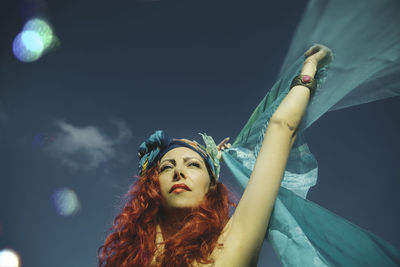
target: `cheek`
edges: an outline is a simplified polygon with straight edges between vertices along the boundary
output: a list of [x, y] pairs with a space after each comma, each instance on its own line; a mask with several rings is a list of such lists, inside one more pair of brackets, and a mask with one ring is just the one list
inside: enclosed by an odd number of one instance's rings
[[160, 178], [159, 184], [160, 182], [160, 189], [162, 193], [164, 193], [169, 190], [168, 185], [169, 187], [168, 183], [167, 183], [161, 179]]
[[170, 189], [166, 187], [168, 187], [168, 183], [166, 183], [165, 178], [166, 177], [161, 177], [160, 175], [159, 180], [159, 185], [161, 193], [164, 197], [165, 193], [166, 192]]
[[205, 176], [204, 173], [200, 178], [199, 176], [198, 185], [200, 190], [201, 188], [201, 191], [205, 194], [207, 193], [209, 188], [210, 180], [208, 176], [209, 175]]

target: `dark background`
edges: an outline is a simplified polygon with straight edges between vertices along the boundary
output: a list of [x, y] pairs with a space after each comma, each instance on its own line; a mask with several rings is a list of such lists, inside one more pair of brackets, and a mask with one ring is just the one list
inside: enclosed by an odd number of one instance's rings
[[[163, 129], [172, 136], [200, 140], [199, 132], [206, 132], [218, 142], [228, 135], [233, 141], [258, 103], [275, 81], [307, 1], [160, 1], [51, 0], [3, 1], [0, 7], [0, 248], [12, 248], [20, 254], [23, 266], [44, 267], [96, 266], [96, 249], [101, 245], [127, 190], [137, 174], [137, 146], [156, 130]], [[393, 98], [325, 114], [305, 132], [309, 146], [320, 164], [318, 185], [310, 190], [309, 199], [381, 237], [400, 249], [398, 193], [400, 185], [400, 172], [398, 150], [400, 99]], [[49, 20], [61, 44], [34, 63], [22, 63], [13, 56], [11, 48], [13, 39], [32, 15], [40, 15]], [[71, 188], [80, 200], [80, 211], [72, 217], [58, 216], [52, 200], [53, 191], [63, 187]], [[258, 266], [281, 266], [269, 245], [264, 245]], [[39, 134], [49, 137], [39, 146], [33, 146]], [[231, 175], [224, 166], [222, 176]]]

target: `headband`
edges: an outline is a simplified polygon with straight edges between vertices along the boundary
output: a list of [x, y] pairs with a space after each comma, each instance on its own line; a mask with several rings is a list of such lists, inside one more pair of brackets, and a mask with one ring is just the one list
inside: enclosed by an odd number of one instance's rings
[[218, 153], [218, 149], [212, 137], [199, 133], [201, 135], [206, 146], [201, 145], [195, 141], [191, 141], [186, 139], [177, 139], [169, 137], [164, 131], [160, 130], [155, 132], [145, 141], [139, 146], [138, 154], [139, 160], [139, 172], [141, 176], [145, 175], [148, 169], [152, 167], [169, 151], [175, 148], [182, 147], [186, 147], [198, 153], [203, 158], [216, 181], [218, 181], [220, 169], [220, 163], [217, 157]]

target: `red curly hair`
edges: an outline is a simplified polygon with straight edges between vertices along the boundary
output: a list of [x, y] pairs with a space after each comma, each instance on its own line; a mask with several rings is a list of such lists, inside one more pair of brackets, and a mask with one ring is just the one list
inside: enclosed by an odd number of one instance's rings
[[[122, 210], [116, 217], [113, 225], [110, 229], [111, 233], [107, 236], [104, 244], [98, 250], [99, 267], [117, 267], [149, 266], [155, 253], [156, 227], [160, 219], [160, 212], [162, 212], [160, 187], [158, 179], [158, 166], [153, 166], [144, 176], [139, 178], [132, 186], [126, 195], [127, 200]], [[179, 232], [164, 241], [164, 253], [157, 266], [164, 267], [177, 267], [190, 266], [195, 260], [199, 263], [208, 264], [214, 261], [208, 258], [216, 246], [218, 238], [229, 219], [229, 207], [238, 205], [229, 198], [231, 193], [224, 184], [217, 182], [215, 186], [211, 186], [200, 206], [191, 209], [191, 213], [186, 216]], [[210, 176], [214, 182], [214, 177]]]

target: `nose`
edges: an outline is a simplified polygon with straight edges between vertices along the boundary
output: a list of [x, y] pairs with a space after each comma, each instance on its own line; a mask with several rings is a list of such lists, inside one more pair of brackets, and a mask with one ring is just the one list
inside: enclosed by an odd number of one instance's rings
[[181, 178], [186, 179], [185, 175], [183, 173], [180, 169], [176, 168], [174, 173], [173, 180], [176, 181], [180, 180]]

